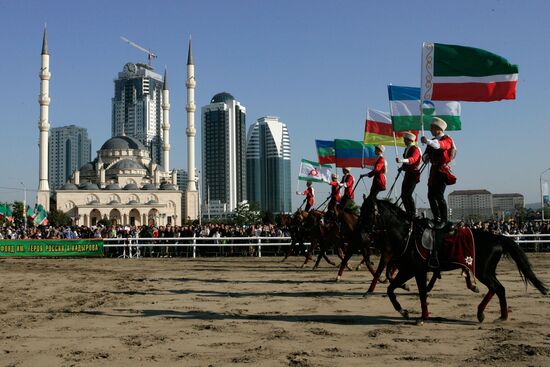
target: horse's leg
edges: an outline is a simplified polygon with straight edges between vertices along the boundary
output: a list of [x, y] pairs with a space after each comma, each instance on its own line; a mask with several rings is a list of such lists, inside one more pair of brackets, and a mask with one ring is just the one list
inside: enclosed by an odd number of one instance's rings
[[427, 288], [426, 284], [427, 280], [427, 271], [420, 271], [415, 276], [416, 281], [419, 291], [419, 296], [421, 304], [421, 321], [427, 321], [429, 317], [428, 305], [427, 300]]
[[363, 248], [361, 250], [363, 257], [362, 261], [361, 262], [358, 267], [363, 263], [367, 266], [367, 268], [371, 274], [372, 275], [374, 276], [376, 272], [373, 265], [370, 260], [370, 253], [368, 248], [366, 247], [368, 246], [363, 246]]
[[336, 266], [336, 263], [331, 260], [330, 259], [326, 254], [326, 252], [324, 252], [323, 251], [322, 256], [325, 260], [328, 263], [333, 266]]
[[370, 293], [373, 293], [375, 288], [384, 269], [387, 265], [391, 258], [391, 255], [390, 255], [386, 253], [382, 253], [376, 270], [373, 275], [373, 279], [372, 280], [369, 288], [365, 294], [364, 296], [365, 296]]
[[434, 286], [437, 279], [441, 279], [441, 277], [440, 272], [436, 271], [434, 271], [430, 280], [426, 288], [427, 292], [431, 292]]
[[282, 260], [281, 262], [283, 262], [289, 257], [291, 253], [293, 253], [295, 245], [296, 245], [296, 241], [293, 239], [292, 238], [288, 251], [287, 251], [285, 256]]
[[335, 281], [337, 282], [340, 280], [344, 270], [346, 267], [349, 260], [353, 254], [354, 251], [353, 246], [350, 245], [346, 250], [346, 251], [345, 255], [341, 262], [337, 277]]
[[[466, 276], [465, 277], [466, 285], [468, 289], [475, 293], [479, 293], [479, 289], [476, 285], [472, 283], [471, 276], [469, 271], [462, 270], [462, 275]], [[475, 278], [474, 281], [475, 283]]]
[[400, 270], [395, 278], [391, 282], [387, 289], [387, 294], [395, 310], [399, 312], [401, 315], [407, 319], [409, 318], [409, 312], [405, 309], [403, 309], [398, 301], [395, 293], [395, 289], [403, 284], [414, 276], [414, 275], [411, 271], [407, 269], [406, 271]]
[[304, 247], [305, 260], [301, 267], [305, 267], [309, 261], [310, 260], [312, 260], [311, 254], [314, 252], [318, 244], [317, 242], [312, 241], [309, 252], [305, 250], [305, 245], [302, 240], [300, 243], [300, 246]]

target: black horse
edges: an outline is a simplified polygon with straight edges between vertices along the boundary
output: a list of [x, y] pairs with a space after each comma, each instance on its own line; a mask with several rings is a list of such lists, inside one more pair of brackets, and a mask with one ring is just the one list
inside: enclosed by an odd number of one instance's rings
[[[402, 308], [395, 295], [395, 289], [414, 277], [418, 286], [422, 312], [421, 320], [427, 320], [429, 316], [427, 298], [427, 260], [422, 256], [417, 247], [417, 241], [419, 241], [426, 226], [420, 221], [411, 222], [405, 212], [389, 201], [381, 200], [377, 200], [364, 204], [360, 218], [360, 225], [364, 231], [374, 234], [379, 239], [384, 239], [384, 245], [393, 247], [392, 253], [399, 254], [394, 259], [398, 267], [399, 272], [388, 288], [387, 293], [395, 309], [407, 319], [408, 311]], [[505, 289], [496, 276], [496, 267], [503, 255], [509, 255], [515, 262], [522, 278], [526, 284], [530, 283], [543, 294], [547, 294], [548, 290], [542, 281], [536, 277], [525, 253], [513, 240], [506, 236], [496, 235], [486, 231], [473, 229], [470, 235], [473, 239], [475, 254], [475, 275], [479, 281], [488, 287], [488, 292], [478, 306], [477, 317], [480, 323], [484, 321], [484, 310], [491, 299], [496, 293], [500, 302], [501, 320], [506, 320], [508, 316], [508, 308], [505, 293]], [[440, 271], [454, 270], [463, 267], [447, 258], [440, 252]]]

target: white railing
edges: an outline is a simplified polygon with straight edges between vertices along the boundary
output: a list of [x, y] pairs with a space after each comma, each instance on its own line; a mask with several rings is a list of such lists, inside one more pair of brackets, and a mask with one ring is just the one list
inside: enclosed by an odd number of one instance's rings
[[[124, 250], [120, 257], [141, 257], [143, 248], [191, 248], [193, 258], [197, 258], [197, 248], [199, 247], [227, 249], [234, 247], [252, 247], [256, 249], [255, 253], [258, 257], [262, 257], [262, 247], [289, 246], [291, 243], [291, 237], [184, 237], [162, 238], [128, 238], [104, 238], [104, 248], [121, 248]], [[515, 234], [506, 236], [513, 238], [516, 243], [525, 250], [529, 250], [533, 249], [536, 252], [550, 250], [550, 234]], [[309, 241], [304, 244], [309, 247]]]
[[[258, 257], [262, 257], [262, 247], [283, 246], [289, 246], [291, 243], [291, 237], [176, 237], [172, 238], [104, 238], [104, 248], [123, 248], [123, 252], [120, 257], [140, 257], [143, 248], [150, 248], [181, 247], [192, 248], [192, 257], [196, 259], [197, 253], [197, 247], [215, 247], [220, 248], [243, 247], [252, 247], [257, 248], [256, 252]], [[309, 241], [304, 245], [309, 246]]]
[[550, 245], [544, 246], [544, 244], [550, 244], [550, 234], [512, 234], [506, 236], [513, 238], [516, 243], [525, 250], [528, 244], [532, 244], [535, 252], [543, 251], [545, 246], [547, 251], [550, 249]]

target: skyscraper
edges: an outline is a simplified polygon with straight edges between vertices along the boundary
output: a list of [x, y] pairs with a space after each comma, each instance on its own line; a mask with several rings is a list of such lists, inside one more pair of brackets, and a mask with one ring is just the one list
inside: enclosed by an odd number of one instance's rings
[[49, 159], [48, 178], [51, 188], [55, 190], [65, 184], [75, 170], [79, 169], [85, 164], [91, 160], [91, 141], [88, 137], [87, 129], [72, 125], [63, 127], [53, 128], [50, 131], [49, 146]]
[[246, 153], [247, 171], [247, 197], [249, 202], [256, 202], [262, 210], [278, 213], [291, 212], [291, 150], [289, 134], [286, 125], [279, 121], [279, 117], [267, 116], [259, 119], [249, 128]]
[[[233, 211], [239, 203], [246, 199], [246, 110], [231, 94], [224, 92], [215, 95], [212, 99], [210, 104], [202, 107], [201, 113], [202, 129], [202, 172], [203, 176], [202, 185], [203, 193], [208, 193], [209, 201], [219, 200], [222, 204], [227, 204], [227, 211]], [[201, 196], [205, 198], [205, 194]]]
[[155, 163], [163, 166], [162, 131], [163, 111], [162, 107], [163, 97], [163, 80], [162, 76], [154, 72], [150, 65], [127, 63], [114, 82], [115, 86], [115, 94], [112, 100], [112, 137], [122, 135], [123, 129], [125, 135], [136, 139], [145, 145], [151, 153], [151, 157]]

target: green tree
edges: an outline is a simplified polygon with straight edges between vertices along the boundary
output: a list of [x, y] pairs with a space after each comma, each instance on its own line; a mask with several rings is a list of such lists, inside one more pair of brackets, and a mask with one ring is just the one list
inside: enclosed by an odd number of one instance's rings
[[51, 225], [55, 227], [72, 225], [71, 224], [72, 222], [71, 217], [62, 211], [57, 211], [56, 209], [52, 209], [50, 213], [48, 215], [48, 220], [50, 224]]
[[[12, 204], [12, 212], [14, 221], [14, 225], [19, 227], [23, 226], [25, 222], [23, 214], [23, 203], [24, 202], [16, 201]], [[32, 223], [27, 223], [30, 224]]]

